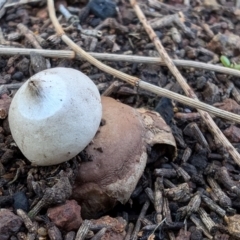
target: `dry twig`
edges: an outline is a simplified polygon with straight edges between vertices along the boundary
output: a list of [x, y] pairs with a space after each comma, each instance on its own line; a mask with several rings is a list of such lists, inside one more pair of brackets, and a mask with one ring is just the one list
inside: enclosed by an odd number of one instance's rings
[[[2, 49], [0, 45], [0, 55], [30, 55], [30, 52], [33, 51], [45, 57], [58, 58], [74, 58], [75, 56], [80, 59], [82, 59], [81, 55], [76, 54], [72, 51], [68, 50], [50, 50], [40, 49], [18, 48], [2, 47]], [[112, 61], [118, 61], [116, 62], [122, 61], [138, 63], [153, 64], [159, 64], [166, 67], [166, 63], [159, 57], [149, 57], [134, 55], [113, 54], [105, 53], [100, 53], [88, 52], [91, 56], [99, 60]], [[174, 65], [185, 68], [192, 68], [208, 70], [235, 76], [240, 77], [240, 71], [235, 69], [225, 67], [212, 64], [195, 61], [189, 60], [173, 59]]]
[[81, 55], [83, 59], [87, 60], [87, 61], [95, 66], [101, 70], [119, 78], [131, 84], [136, 86], [139, 80], [138, 78], [130, 76], [117, 70], [110, 67], [97, 60], [86, 52], [76, 44], [66, 35], [58, 21], [56, 17], [55, 11], [54, 4], [53, 0], [48, 0], [48, 8], [50, 17], [53, 24], [57, 32], [61, 37], [62, 41], [64, 42], [77, 53]]
[[38, 49], [42, 49], [42, 47], [41, 47], [33, 33], [25, 26], [21, 23], [20, 22], [17, 26], [18, 28], [21, 32], [21, 33], [25, 35], [25, 36], [31, 44], [34, 47]]

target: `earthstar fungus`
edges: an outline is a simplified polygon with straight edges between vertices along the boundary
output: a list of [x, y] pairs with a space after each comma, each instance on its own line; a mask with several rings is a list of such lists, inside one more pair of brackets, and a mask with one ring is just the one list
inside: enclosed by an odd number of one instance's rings
[[119, 202], [123, 204], [128, 201], [140, 178], [145, 168], [147, 160], [147, 148], [158, 144], [161, 149], [162, 144], [169, 148], [170, 155], [174, 158], [176, 154], [175, 140], [171, 133], [171, 129], [166, 124], [159, 114], [155, 112], [143, 109], [135, 109], [127, 105], [121, 103], [109, 97], [102, 97], [103, 114], [102, 119], [103, 123], [92, 142], [85, 149], [86, 158], [80, 165], [73, 189], [73, 193], [72, 198], [78, 201], [82, 208], [82, 214], [83, 218], [94, 218], [111, 209]]

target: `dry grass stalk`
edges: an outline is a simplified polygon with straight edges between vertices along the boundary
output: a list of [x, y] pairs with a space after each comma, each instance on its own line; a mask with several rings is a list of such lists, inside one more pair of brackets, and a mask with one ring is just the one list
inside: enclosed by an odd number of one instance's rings
[[42, 49], [42, 48], [36, 39], [36, 38], [32, 32], [23, 24], [21, 23], [20, 22], [17, 26], [17, 27], [20, 31], [28, 40], [31, 44], [32, 46], [38, 49]]
[[[74, 58], [76, 54], [70, 50], [54, 50], [38, 49], [22, 48], [2, 47], [2, 49], [0, 45], [0, 55], [29, 55], [33, 51], [38, 53], [45, 57], [58, 58]], [[112, 61], [122, 61], [139, 63], [152, 64], [159, 64], [165, 66], [167, 64], [159, 57], [152, 57], [133, 55], [116, 54], [88, 52], [90, 55], [99, 60]], [[174, 65], [185, 68], [192, 68], [208, 70], [226, 74], [240, 77], [240, 71], [235, 69], [225, 67], [196, 61], [188, 60], [177, 59], [173, 59]], [[78, 60], [83, 58], [77, 53]]]
[[[152, 28], [147, 21], [146, 17], [145, 16], [135, 0], [130, 0], [130, 2], [137, 15], [139, 19], [143, 25], [150, 38], [154, 44], [161, 57], [165, 62], [169, 69], [175, 77], [187, 96], [192, 98], [196, 100], [198, 100], [197, 96], [187, 83], [186, 81], [181, 74], [168, 55], [166, 51], [162, 45], [159, 39]], [[198, 109], [198, 111], [205, 123], [208, 127], [209, 130], [217, 140], [219, 140], [223, 146], [230, 154], [234, 160], [239, 166], [240, 164], [240, 156], [236, 149], [233, 146], [219, 129], [209, 114], [209, 113], [206, 112]], [[141, 84], [146, 84], [142, 82], [139, 82], [139, 86], [141, 87]]]
[[101, 70], [121, 79], [133, 85], [136, 85], [139, 80], [138, 78], [130, 76], [124, 73], [120, 72], [119, 71], [108, 66], [99, 61], [90, 55], [82, 49], [76, 44], [66, 35], [58, 21], [56, 17], [55, 11], [54, 4], [53, 0], [48, 0], [48, 8], [50, 17], [53, 24], [55, 28], [57, 33], [61, 36], [62, 41], [66, 43], [74, 52], [80, 55], [84, 59]]

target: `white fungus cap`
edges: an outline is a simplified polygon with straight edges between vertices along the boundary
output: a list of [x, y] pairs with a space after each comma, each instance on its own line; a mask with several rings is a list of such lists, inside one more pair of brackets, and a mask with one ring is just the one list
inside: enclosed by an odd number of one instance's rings
[[101, 120], [102, 112], [102, 106], [99, 92], [95, 84], [84, 74], [74, 69], [68, 68], [53, 68], [45, 70], [34, 75], [22, 85], [13, 98], [9, 111], [9, 124], [13, 138], [22, 152], [28, 160], [37, 165], [46, 166], [58, 164], [68, 160], [75, 156], [85, 148], [93, 138], [97, 131]]

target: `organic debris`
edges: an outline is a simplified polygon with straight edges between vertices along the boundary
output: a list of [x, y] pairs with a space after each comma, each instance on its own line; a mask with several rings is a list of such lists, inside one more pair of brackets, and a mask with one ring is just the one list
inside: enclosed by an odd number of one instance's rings
[[[239, 182], [240, 178], [239, 155], [240, 150], [239, 115], [240, 94], [239, 69], [240, 1], [196, 1], [174, 0], [169, 1], [145, 0], [130, 1], [122, 0], [82, 0], [54, 1], [59, 29], [50, 18], [46, 1], [18, 1], [2, 0], [0, 6], [0, 162], [0, 239], [62, 239], [66, 240], [93, 239], [130, 239], [134, 240], [185, 239], [239, 239], [240, 189]], [[102, 121], [96, 136], [86, 149], [69, 161], [53, 166], [34, 166], [22, 154], [13, 139], [8, 125], [8, 109], [13, 97], [26, 80], [42, 70], [56, 67], [73, 68], [82, 72], [92, 79], [102, 96], [109, 97], [111, 103], [119, 106], [120, 110], [112, 106], [109, 114]], [[91, 51], [91, 55], [119, 72], [106, 72], [102, 64], [99, 69], [85, 60], [87, 55], [75, 54], [69, 44], [70, 40], [85, 51]], [[183, 100], [184, 90], [186, 95], [197, 99], [194, 104], [204, 102], [210, 105], [197, 112], [190, 98]], [[172, 75], [173, 63], [163, 55], [163, 49], [178, 68], [178, 74]], [[99, 142], [106, 128], [111, 125], [108, 135]], [[92, 193], [85, 194], [86, 186], [94, 186]], [[78, 186], [81, 197], [77, 199], [75, 190]], [[213, 105], [218, 108], [218, 113], [213, 114]], [[226, 110], [236, 114], [231, 116], [222, 110]], [[61, 130], [67, 130], [59, 120]], [[129, 163], [131, 167], [126, 167], [121, 161]], [[182, 87], [184, 82], [188, 82], [187, 89]], [[172, 101], [173, 93], [179, 93], [174, 97], [176, 101]], [[59, 217], [52, 216], [60, 210]], [[179, 81], [179, 75], [183, 76], [183, 81]], [[18, 129], [25, 127], [23, 122], [19, 127]], [[146, 16], [148, 24], [143, 24]], [[76, 215], [68, 214], [76, 210]], [[77, 221], [72, 221], [71, 216], [75, 217]], [[45, 128], [47, 134], [51, 129]], [[218, 128], [210, 128], [215, 124]], [[143, 15], [139, 19], [140, 11]]]

